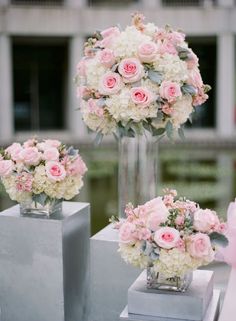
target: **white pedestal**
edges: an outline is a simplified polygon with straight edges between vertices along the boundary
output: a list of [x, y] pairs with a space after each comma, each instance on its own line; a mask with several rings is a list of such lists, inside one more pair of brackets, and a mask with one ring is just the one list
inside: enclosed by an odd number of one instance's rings
[[213, 294], [213, 271], [208, 271], [198, 270], [193, 272], [193, 279], [187, 291], [183, 293], [179, 292], [152, 290], [146, 288], [146, 271], [143, 271], [137, 279], [131, 286], [128, 291], [128, 312], [132, 314], [151, 316], [174, 319], [198, 321], [203, 320], [206, 311]]
[[2, 315], [1, 321], [81, 321], [86, 319], [86, 309], [87, 291], [89, 286], [88, 271], [90, 224], [89, 203], [63, 202], [63, 210], [61, 215], [55, 214], [48, 219], [25, 217], [21, 217], [19, 213], [19, 206], [15, 206], [1, 213], [0, 218], [0, 297]]
[[118, 251], [118, 234], [117, 230], [113, 229], [111, 224], [109, 225], [99, 232], [90, 239], [90, 254], [91, 258], [90, 263], [91, 268], [90, 305], [89, 321], [118, 321], [119, 319], [120, 312], [127, 303], [127, 293], [128, 289], [140, 273], [140, 269], [136, 269], [126, 263], [122, 260]]
[[[220, 291], [218, 290], [214, 290], [212, 299], [210, 303], [206, 312], [205, 316], [202, 321], [217, 321], [218, 319], [219, 314], [220, 296]], [[160, 318], [156, 317], [139, 315], [129, 314], [128, 312], [128, 308], [126, 305], [126, 307], [120, 316], [120, 320], [127, 321], [187, 321], [189, 320], [180, 319]], [[227, 321], [231, 320], [227, 319]]]

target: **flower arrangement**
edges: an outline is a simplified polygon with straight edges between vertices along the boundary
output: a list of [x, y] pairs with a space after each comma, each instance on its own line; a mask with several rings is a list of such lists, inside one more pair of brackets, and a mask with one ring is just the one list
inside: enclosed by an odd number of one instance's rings
[[198, 59], [185, 40], [185, 34], [181, 31], [174, 30], [167, 26], [161, 29], [152, 23], [144, 24], [144, 17], [140, 14], [134, 14], [132, 26], [127, 26], [123, 32], [117, 27], [112, 27], [97, 33], [85, 43], [84, 57], [78, 63], [76, 80], [78, 96], [81, 102], [80, 107], [84, 121], [89, 129], [98, 133], [100, 137], [104, 135], [113, 133], [116, 137], [128, 136], [132, 137], [147, 130], [154, 136], [167, 134], [171, 139], [174, 128], [182, 137], [183, 133], [182, 126], [191, 116], [195, 106], [203, 104], [208, 98], [207, 92], [211, 86], [204, 85], [200, 73]]
[[87, 170], [87, 167], [76, 149], [72, 147], [68, 148], [58, 140], [45, 140], [40, 142], [36, 139], [30, 139], [22, 144], [18, 143], [14, 143], [5, 149], [0, 151], [0, 177], [5, 188], [11, 199], [21, 203], [28, 203], [31, 199], [43, 205], [53, 199], [64, 199], [69, 200], [79, 193], [80, 188], [83, 186], [83, 176]]
[[194, 270], [203, 265], [206, 265], [213, 261], [218, 245], [227, 245], [227, 238], [223, 235], [227, 225], [220, 221], [216, 213], [209, 209], [201, 209], [197, 203], [183, 198], [177, 198], [177, 192], [174, 190], [166, 190], [164, 196], [155, 198], [148, 202], [135, 208], [132, 204], [128, 204], [125, 211], [127, 218], [116, 223], [116, 226], [119, 230], [119, 251], [123, 259], [128, 263], [141, 268], [146, 268], [151, 264], [155, 270], [168, 278], [175, 277], [181, 277], [185, 274]]

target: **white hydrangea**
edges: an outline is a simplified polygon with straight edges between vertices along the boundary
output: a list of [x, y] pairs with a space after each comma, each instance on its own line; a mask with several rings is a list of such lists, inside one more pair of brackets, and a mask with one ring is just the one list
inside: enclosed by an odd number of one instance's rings
[[97, 89], [99, 86], [100, 81], [102, 76], [106, 73], [108, 69], [103, 66], [95, 57], [94, 59], [90, 59], [86, 65], [87, 66], [86, 73], [87, 85], [92, 88]]
[[12, 175], [2, 178], [2, 182], [6, 190], [6, 191], [11, 199], [18, 202], [19, 203], [24, 203], [28, 202], [31, 198], [32, 197], [32, 193], [28, 192], [19, 191], [16, 189], [16, 185], [15, 176], [13, 175]]
[[137, 55], [137, 51], [140, 44], [144, 42], [152, 40], [151, 39], [151, 37], [141, 33], [133, 26], [129, 26], [124, 30], [126, 31], [121, 32], [119, 36], [115, 38], [111, 45], [108, 47], [113, 50], [116, 57], [124, 58], [127, 57], [133, 57]]
[[142, 269], [146, 268], [148, 263], [148, 257], [143, 254], [141, 250], [141, 242], [136, 242], [134, 245], [122, 243], [119, 244], [119, 248], [118, 252], [120, 252], [121, 256], [124, 260], [126, 263], [131, 264], [136, 267], [138, 267]]
[[177, 82], [181, 83], [185, 82], [188, 78], [188, 71], [186, 62], [182, 61], [177, 55], [173, 55], [166, 53], [164, 55], [159, 57], [154, 63], [154, 69], [159, 72], [163, 73], [164, 80], [168, 80]]
[[32, 188], [33, 193], [35, 194], [39, 194], [43, 192], [44, 192], [45, 186], [47, 185], [48, 181], [48, 179], [46, 173], [45, 166], [43, 165], [41, 165], [37, 167], [36, 166], [35, 170], [33, 183]]
[[54, 198], [60, 199], [64, 198], [64, 199], [68, 200], [72, 198], [76, 195], [77, 195], [79, 190], [83, 185], [83, 183], [81, 177], [77, 176], [71, 177], [73, 176], [67, 176], [63, 181], [57, 182], [51, 182], [49, 181], [48, 183], [45, 187], [44, 191], [49, 197]]
[[202, 262], [198, 260], [191, 257], [189, 253], [182, 251], [178, 249], [175, 248], [171, 250], [166, 250], [162, 249], [160, 252], [160, 256], [158, 260], [154, 262], [154, 268], [156, 271], [161, 273], [167, 277], [171, 277], [176, 276], [180, 277], [187, 273], [196, 269], [203, 264], [202, 263]]
[[123, 88], [119, 94], [111, 96], [110, 98], [106, 100], [107, 109], [110, 114], [118, 123], [120, 121], [127, 122], [131, 119], [136, 122], [138, 122], [147, 118], [151, 118], [156, 116], [157, 112], [157, 108], [155, 104], [151, 104], [150, 106], [144, 108], [134, 104], [131, 100], [130, 97], [130, 89], [128, 88]]
[[67, 200], [71, 199], [72, 198], [76, 195], [78, 194], [79, 189], [83, 186], [83, 182], [80, 176], [81, 175], [75, 176], [67, 176], [63, 181], [57, 182], [53, 182], [49, 180], [46, 174], [45, 167], [46, 166], [41, 165], [35, 168], [35, 172], [33, 184], [33, 193], [35, 194], [39, 194], [44, 192], [46, 194], [50, 197], [59, 199], [63, 198]]
[[157, 26], [156, 27], [154, 23], [147, 23], [145, 26], [143, 33], [146, 35], [147, 35], [153, 38], [154, 34], [156, 33], [158, 29]]
[[105, 135], [110, 134], [115, 131], [116, 127], [116, 123], [115, 120], [111, 119], [112, 118], [106, 115], [106, 114], [102, 117], [97, 116], [96, 114], [90, 113], [84, 108], [84, 109], [80, 110], [82, 111], [83, 119], [86, 125], [93, 131], [98, 131]]
[[173, 110], [172, 117], [172, 121], [175, 128], [179, 128], [181, 124], [185, 123], [189, 117], [193, 110], [192, 102], [192, 98], [191, 95], [183, 95], [181, 99], [177, 100], [177, 102], [172, 106]]

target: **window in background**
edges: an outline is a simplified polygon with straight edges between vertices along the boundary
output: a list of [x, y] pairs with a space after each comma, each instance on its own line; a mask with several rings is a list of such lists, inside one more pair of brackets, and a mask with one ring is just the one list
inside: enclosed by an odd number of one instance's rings
[[209, 94], [209, 98], [206, 103], [196, 108], [196, 112], [193, 116], [193, 124], [189, 127], [198, 128], [215, 128], [216, 122], [216, 37], [194, 37], [192, 38], [188, 38], [187, 40], [190, 46], [199, 58], [200, 69], [203, 81], [205, 84], [209, 84], [212, 88]]
[[13, 68], [14, 90], [14, 111], [15, 131], [34, 130], [49, 130], [64, 129], [64, 111], [66, 87], [67, 61], [67, 47], [66, 43], [55, 43], [43, 40], [38, 42], [22, 39], [13, 39]]

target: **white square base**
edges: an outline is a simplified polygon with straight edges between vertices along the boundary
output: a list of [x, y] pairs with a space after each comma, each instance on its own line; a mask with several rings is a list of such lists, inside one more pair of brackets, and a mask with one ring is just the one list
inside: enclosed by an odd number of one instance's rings
[[179, 292], [164, 291], [148, 289], [146, 287], [146, 270], [144, 270], [128, 290], [128, 312], [133, 314], [160, 317], [200, 321], [203, 318], [213, 294], [213, 271], [208, 271], [198, 270], [193, 272], [193, 279], [187, 291], [183, 293]]
[[[126, 306], [120, 316], [120, 320], [127, 321], [189, 321], [185, 319], [162, 318], [160, 317], [149, 316], [130, 314], [128, 312], [128, 306]], [[212, 299], [209, 305], [205, 315], [203, 319], [200, 321], [217, 321], [219, 316], [220, 296], [220, 290], [214, 290]]]

